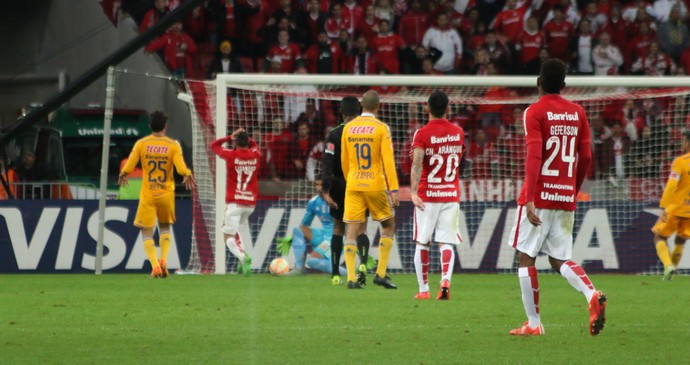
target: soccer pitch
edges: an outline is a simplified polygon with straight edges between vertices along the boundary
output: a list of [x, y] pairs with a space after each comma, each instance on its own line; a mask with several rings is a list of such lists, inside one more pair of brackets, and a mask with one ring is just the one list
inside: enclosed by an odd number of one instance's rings
[[[369, 283], [365, 290], [349, 290], [342, 286], [334, 287], [329, 284], [329, 276], [319, 274], [297, 277], [275, 277], [260, 273], [247, 278], [236, 275], [212, 276], [172, 276], [168, 279], [150, 280], [145, 274], [65, 275], [28, 275], [3, 275], [0, 279], [0, 364], [418, 364], [499, 363], [562, 364], [593, 363], [610, 364], [659, 363], [686, 363], [690, 357], [687, 341], [690, 336], [690, 277], [676, 277], [670, 282], [662, 282], [658, 276], [592, 275], [593, 283], [608, 294], [607, 325], [601, 335], [592, 338], [588, 332], [588, 315], [585, 299], [558, 275], [540, 275], [541, 295], [540, 305], [546, 336], [527, 338], [509, 336], [508, 331], [522, 324], [525, 319], [516, 275], [454, 274], [450, 302], [413, 300], [418, 286], [414, 275], [391, 275], [399, 290], [386, 290]], [[438, 288], [433, 284], [432, 297]]]

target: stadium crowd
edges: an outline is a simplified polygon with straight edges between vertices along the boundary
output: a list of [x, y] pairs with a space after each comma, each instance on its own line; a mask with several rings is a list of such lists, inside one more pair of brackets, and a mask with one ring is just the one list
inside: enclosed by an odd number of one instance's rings
[[[537, 75], [541, 62], [550, 57], [557, 57], [570, 64], [570, 73], [580, 75], [685, 75], [690, 66], [688, 0], [624, 1], [597, 0], [429, 0], [209, 0], [164, 35], [147, 46], [149, 52], [159, 51], [172, 73], [185, 77], [212, 78], [219, 72], [310, 73], [327, 74], [510, 75]], [[688, 127], [686, 97], [634, 100], [619, 100], [592, 106], [588, 112], [593, 135], [594, 161], [591, 177], [614, 181], [627, 177], [661, 177], [676, 150], [683, 133]], [[337, 122], [337, 105], [310, 99], [283, 104], [298, 105], [297, 109], [277, 106], [260, 128], [253, 131], [252, 136], [265, 150], [261, 177], [277, 180], [312, 177], [324, 148], [323, 133]], [[521, 178], [524, 154], [524, 135], [521, 122], [524, 105], [453, 105], [449, 119], [465, 128], [468, 138], [462, 177], [479, 179]], [[391, 123], [399, 163], [401, 183], [409, 182], [409, 146], [413, 133], [426, 119], [422, 104], [411, 104], [407, 110], [398, 110], [393, 113], [399, 120]], [[143, 32], [185, 0], [122, 0], [122, 10], [134, 17]], [[506, 88], [488, 88], [484, 96], [510, 97], [514, 91]], [[376, 89], [381, 93], [397, 92], [397, 87]]]

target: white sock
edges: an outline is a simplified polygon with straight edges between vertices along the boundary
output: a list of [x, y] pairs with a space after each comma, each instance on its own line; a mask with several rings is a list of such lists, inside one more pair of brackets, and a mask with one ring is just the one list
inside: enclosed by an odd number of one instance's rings
[[594, 294], [595, 289], [584, 270], [574, 262], [569, 260], [562, 264], [559, 270], [562, 276], [578, 291], [584, 294], [588, 303], [590, 302]]
[[451, 281], [451, 277], [453, 272], [454, 264], [455, 259], [454, 252], [452, 245], [448, 244], [441, 244], [440, 247], [440, 255], [441, 253], [440, 259], [442, 272], [442, 276], [441, 281], [446, 280]]
[[522, 295], [522, 300], [526, 315], [527, 315], [530, 327], [535, 328], [541, 324], [539, 312], [539, 286], [537, 276], [537, 269], [532, 265], [531, 267], [520, 267], [518, 270], [518, 274]]
[[234, 238], [234, 235], [231, 235], [226, 241], [226, 245], [232, 254], [240, 260], [241, 264], [244, 264], [245, 260], [245, 256], [244, 253], [237, 243]]
[[429, 292], [428, 278], [429, 258], [429, 247], [416, 244], [414, 259], [415, 271], [417, 276], [419, 288], [419, 292]]

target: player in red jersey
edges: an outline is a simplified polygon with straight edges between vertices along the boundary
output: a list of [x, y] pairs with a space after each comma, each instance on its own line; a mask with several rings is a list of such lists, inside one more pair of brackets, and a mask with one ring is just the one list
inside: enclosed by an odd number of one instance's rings
[[400, 70], [399, 62], [398, 60], [399, 50], [404, 49], [406, 46], [400, 36], [390, 31], [388, 20], [381, 20], [379, 24], [379, 34], [372, 38], [371, 43], [371, 47], [380, 63], [380, 68], [385, 70], [388, 74], [398, 74]]
[[416, 299], [429, 299], [428, 271], [430, 242], [434, 232], [434, 241], [438, 243], [441, 257], [442, 276], [437, 300], [448, 300], [450, 296], [450, 283], [455, 259], [453, 246], [462, 243], [458, 228], [459, 203], [460, 199], [459, 188], [459, 167], [464, 149], [464, 133], [463, 129], [447, 120], [449, 99], [443, 91], [434, 91], [428, 99], [429, 122], [415, 133], [412, 144], [413, 152], [413, 160], [411, 172], [411, 200], [415, 206], [414, 219], [414, 240], [416, 244], [414, 261], [419, 287]]
[[540, 98], [524, 111], [525, 138], [527, 149], [525, 169], [525, 179], [518, 202], [519, 209], [508, 243], [518, 251], [519, 268], [518, 273], [523, 305], [529, 321], [509, 333], [513, 335], [544, 335], [539, 312], [539, 287], [535, 262], [536, 257], [541, 251], [549, 256], [551, 267], [558, 272], [577, 290], [585, 295], [589, 305], [591, 335], [597, 335], [602, 331], [605, 321], [606, 294], [596, 289], [583, 269], [571, 260], [573, 240], [572, 235], [576, 197], [587, 174], [592, 157], [589, 126], [583, 107], [561, 97], [560, 92], [565, 86], [565, 78], [567, 67], [563, 61], [553, 58], [543, 62], [537, 82]]
[[[242, 246], [235, 238], [239, 226], [247, 224], [248, 217], [253, 213], [258, 195], [258, 174], [260, 154], [257, 144], [253, 141], [243, 129], [238, 129], [232, 135], [217, 140], [211, 143], [211, 148], [216, 155], [225, 160], [227, 172], [226, 201], [225, 220], [222, 228], [226, 244], [231, 253], [237, 257], [240, 262], [239, 270], [247, 276], [251, 274], [251, 258], [244, 250]], [[231, 141], [235, 144], [233, 149], [223, 148], [224, 144]]]

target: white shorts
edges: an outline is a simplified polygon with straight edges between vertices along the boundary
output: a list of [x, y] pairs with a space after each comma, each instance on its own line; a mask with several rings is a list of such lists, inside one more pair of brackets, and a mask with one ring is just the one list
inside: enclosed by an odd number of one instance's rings
[[241, 224], [247, 224], [248, 218], [254, 211], [254, 206], [241, 206], [234, 203], [229, 203], [226, 207], [224, 224], [221, 230], [226, 234], [233, 236], [236, 234], [238, 229]]
[[435, 230], [434, 238], [434, 242], [452, 244], [460, 244], [462, 241], [458, 228], [459, 214], [459, 203], [455, 202], [451, 203], [445, 202], [443, 203], [425, 203], [425, 207], [423, 211], [415, 206], [414, 215], [414, 225], [413, 240], [422, 244], [428, 244], [431, 240], [432, 234]]
[[541, 226], [535, 226], [530, 223], [527, 217], [527, 212], [525, 206], [518, 206], [518, 213], [509, 238], [508, 244], [531, 257], [534, 258], [541, 252], [556, 259], [564, 261], [571, 259], [573, 242], [573, 237], [574, 211], [570, 211], [546, 209], [536, 209], [536, 213], [542, 221]]

